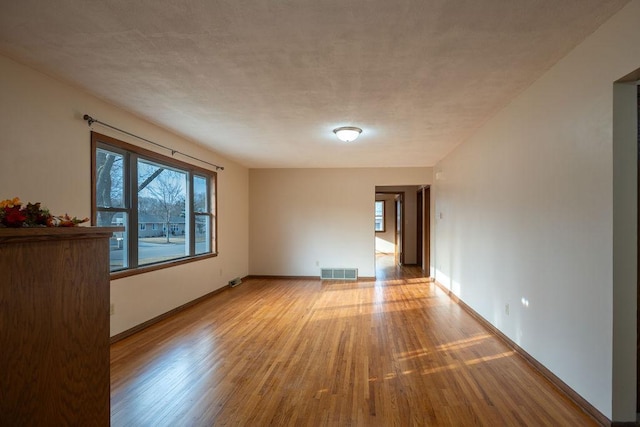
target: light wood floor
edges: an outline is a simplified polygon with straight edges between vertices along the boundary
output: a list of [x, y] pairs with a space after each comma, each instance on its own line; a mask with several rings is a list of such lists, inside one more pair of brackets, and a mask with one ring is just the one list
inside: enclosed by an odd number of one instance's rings
[[171, 318], [111, 346], [111, 426], [419, 426], [423, 425], [444, 426], [582, 426], [597, 425], [525, 363], [413, 268], [399, 268], [379, 262], [378, 281], [346, 282], [321, 282], [317, 280], [254, 279], [219, 294]]

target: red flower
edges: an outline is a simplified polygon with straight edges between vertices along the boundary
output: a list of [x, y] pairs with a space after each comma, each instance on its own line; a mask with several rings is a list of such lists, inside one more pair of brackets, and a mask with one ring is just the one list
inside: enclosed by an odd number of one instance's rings
[[18, 197], [12, 199], [0, 200], [0, 227], [12, 227], [16, 228], [25, 227], [73, 227], [85, 222], [89, 222], [89, 218], [79, 219], [75, 217], [72, 218], [67, 215], [56, 217], [51, 215], [48, 209], [42, 207], [40, 203], [28, 203], [25, 208]]
[[3, 224], [8, 227], [21, 227], [27, 218], [24, 212], [21, 210], [19, 205], [15, 206], [9, 207], [4, 207], [4, 215], [2, 219]]

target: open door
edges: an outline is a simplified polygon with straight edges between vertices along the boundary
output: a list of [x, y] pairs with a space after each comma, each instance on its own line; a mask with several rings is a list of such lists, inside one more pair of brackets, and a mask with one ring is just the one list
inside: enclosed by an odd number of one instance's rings
[[424, 215], [424, 195], [423, 188], [418, 188], [416, 195], [416, 259], [416, 263], [420, 266], [424, 274], [424, 255], [423, 251]]
[[[639, 238], [636, 244], [638, 247], [638, 251], [636, 267], [638, 271], [636, 279], [637, 281], [636, 285], [637, 289], [636, 303], [637, 307], [636, 316], [636, 395], [636, 413], [640, 414], [640, 240]], [[638, 230], [640, 230], [640, 85], [637, 86], [637, 106], [636, 113], [638, 116], [638, 162], [637, 166], [638, 174], [638, 186], [637, 190], [638, 194], [637, 201], [638, 207], [636, 220], [638, 225]]]
[[423, 225], [423, 236], [422, 240], [423, 254], [423, 265], [422, 263], [423, 272], [427, 277], [430, 276], [430, 240], [431, 242], [430, 233], [430, 187], [423, 188], [423, 215], [422, 219]]
[[403, 194], [397, 194], [395, 198], [396, 212], [396, 221], [395, 254], [395, 265], [402, 265], [404, 262], [403, 237], [403, 220], [404, 216], [403, 211]]
[[417, 192], [416, 197], [417, 217], [416, 255], [417, 264], [421, 266], [423, 275], [430, 275], [430, 225], [429, 221], [430, 215], [430, 187], [421, 187]]

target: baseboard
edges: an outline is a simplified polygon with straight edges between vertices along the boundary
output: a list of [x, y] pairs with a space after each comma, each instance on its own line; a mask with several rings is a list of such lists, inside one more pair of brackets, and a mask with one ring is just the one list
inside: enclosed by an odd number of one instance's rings
[[630, 424], [624, 423], [614, 423], [565, 383], [551, 371], [539, 362], [497, 328], [480, 315], [451, 291], [439, 282], [434, 280], [434, 283], [442, 290], [456, 303], [480, 323], [489, 331], [495, 335], [517, 353], [562, 393], [571, 400], [595, 421], [604, 426], [618, 426], [635, 425], [635, 423]]
[[155, 324], [191, 307], [229, 288], [229, 285], [226, 285], [221, 288], [208, 293], [171, 310], [144, 322], [120, 333], [110, 337], [110, 344], [115, 343], [132, 335]]
[[[271, 275], [249, 275], [244, 278], [249, 279], [267, 279], [290, 280], [316, 280], [320, 281], [320, 276], [293, 276]], [[357, 281], [375, 281], [376, 277], [362, 276], [358, 277]], [[353, 283], [353, 280], [348, 281]], [[339, 279], [333, 279], [336, 280], [341, 280]]]
[[248, 275], [245, 279], [268, 279], [291, 280], [319, 280], [319, 276], [297, 276], [275, 275]]

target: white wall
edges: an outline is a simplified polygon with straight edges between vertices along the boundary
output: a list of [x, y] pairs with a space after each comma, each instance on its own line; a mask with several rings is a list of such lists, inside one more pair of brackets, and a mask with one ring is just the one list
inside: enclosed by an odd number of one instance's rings
[[[82, 118], [85, 113], [95, 118], [216, 164], [222, 164], [226, 169], [218, 173], [218, 219], [219, 257], [116, 280], [111, 282], [111, 300], [115, 305], [115, 315], [111, 317], [111, 334], [114, 335], [227, 284], [229, 279], [248, 274], [248, 170], [207, 150], [70, 86], [57, 81], [4, 57], [0, 57], [0, 127], [2, 134], [0, 141], [0, 199], [18, 196], [24, 201], [41, 202], [55, 214], [68, 213], [79, 217], [90, 216], [91, 211], [90, 166], [90, 129]], [[95, 124], [96, 131], [154, 151], [153, 146]]]
[[375, 277], [375, 234], [373, 225], [375, 192], [376, 185], [412, 185], [431, 184], [432, 168], [362, 168], [355, 169], [250, 169], [250, 239], [251, 243], [249, 269], [252, 275], [319, 276], [320, 268], [347, 267], [358, 268], [360, 277]]
[[[605, 415], [616, 421], [635, 421], [635, 368], [628, 357], [614, 369], [612, 358], [614, 312], [613, 287], [613, 167], [612, 146], [613, 82], [640, 66], [640, 1], [632, 2], [568, 55], [475, 134], [435, 167], [438, 178], [434, 184], [436, 217], [436, 279], [450, 288], [465, 302], [552, 371]], [[625, 281], [624, 300], [616, 300], [616, 310], [635, 313], [635, 282]], [[625, 316], [629, 324], [618, 327], [628, 331], [626, 352], [635, 351], [635, 316]], [[625, 380], [614, 382], [613, 369]], [[635, 225], [626, 230], [635, 237]], [[510, 315], [504, 310], [509, 303]]]

